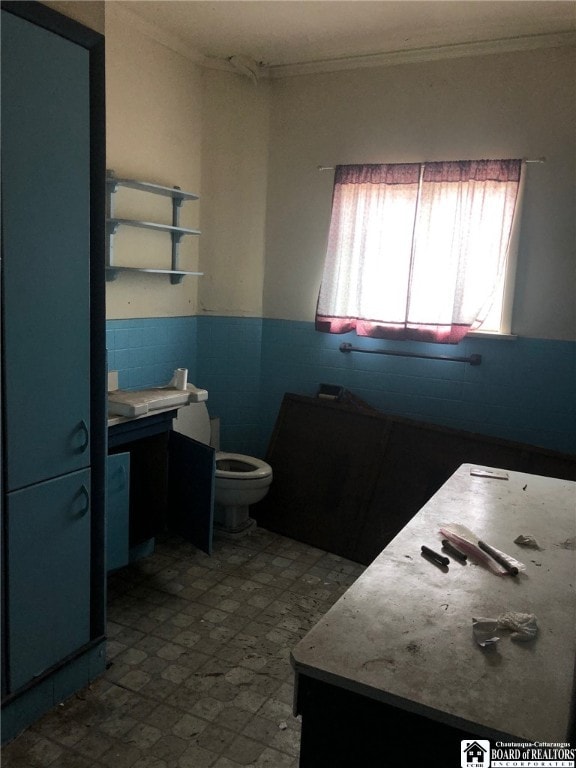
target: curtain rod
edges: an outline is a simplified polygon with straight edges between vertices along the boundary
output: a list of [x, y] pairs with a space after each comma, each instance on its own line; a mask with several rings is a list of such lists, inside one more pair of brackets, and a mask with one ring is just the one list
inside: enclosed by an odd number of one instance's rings
[[[528, 159], [522, 160], [522, 162], [529, 163], [546, 163], [546, 158], [544, 157], [534, 159]], [[319, 165], [317, 167], [318, 171], [331, 171], [335, 170], [335, 166], [325, 166]]]
[[339, 347], [340, 351], [344, 353], [359, 352], [373, 354], [377, 354], [428, 359], [467, 363], [473, 366], [481, 365], [482, 357], [480, 354], [473, 354], [467, 357], [461, 356], [454, 356], [432, 355], [408, 352], [393, 351], [378, 349], [374, 349], [358, 348], [347, 342], [343, 342]]

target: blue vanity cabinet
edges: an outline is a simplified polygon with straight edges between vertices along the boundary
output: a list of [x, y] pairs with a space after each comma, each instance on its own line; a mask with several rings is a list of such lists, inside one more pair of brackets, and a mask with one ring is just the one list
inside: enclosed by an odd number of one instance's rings
[[[153, 412], [145, 417], [125, 420], [108, 428], [109, 463], [122, 456], [129, 458], [129, 556], [130, 562], [150, 553], [153, 549], [156, 535], [168, 531], [177, 533], [209, 555], [212, 551], [215, 470], [215, 450], [210, 446], [200, 443], [171, 429], [178, 410], [174, 409]], [[121, 501], [119, 515], [113, 520], [115, 502], [111, 496], [121, 475], [114, 480], [114, 474], [122, 464], [116, 465], [110, 463], [108, 492], [109, 496], [109, 547], [118, 550], [118, 526], [123, 525], [125, 507]]]
[[104, 297], [105, 209], [104, 40], [101, 35], [36, 2], [2, 2], [1, 27], [2, 260], [1, 265], [2, 487], [0, 501], [2, 516], [2, 742], [8, 741], [46, 711], [94, 679], [105, 667], [105, 472], [106, 450], [105, 324]]
[[130, 452], [108, 455], [107, 464], [106, 522], [106, 568], [108, 572], [118, 569], [128, 564], [130, 548], [129, 544]]

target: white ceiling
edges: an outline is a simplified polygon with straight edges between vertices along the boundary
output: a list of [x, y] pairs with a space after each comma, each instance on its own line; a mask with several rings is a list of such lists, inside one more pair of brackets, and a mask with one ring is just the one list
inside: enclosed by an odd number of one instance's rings
[[259, 63], [266, 73], [313, 70], [332, 68], [327, 63], [343, 64], [342, 60], [373, 60], [384, 55], [403, 55], [418, 51], [422, 57], [433, 49], [441, 48], [447, 55], [458, 54], [465, 48], [479, 52], [497, 44], [500, 50], [574, 42], [576, 27], [576, 0], [214, 0], [114, 0], [147, 27], [192, 57], [215, 66], [235, 55], [245, 56]]

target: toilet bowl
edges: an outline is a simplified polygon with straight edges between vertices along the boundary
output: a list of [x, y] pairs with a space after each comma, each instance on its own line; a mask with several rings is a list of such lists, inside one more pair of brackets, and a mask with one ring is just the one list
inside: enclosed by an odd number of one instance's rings
[[[256, 523], [249, 515], [249, 507], [264, 498], [274, 477], [271, 466], [264, 461], [247, 455], [216, 450], [214, 526], [216, 530], [235, 535], [248, 532]], [[190, 404], [178, 410], [178, 415], [172, 424], [175, 431], [207, 445], [211, 444], [211, 430], [209, 414], [205, 402]]]

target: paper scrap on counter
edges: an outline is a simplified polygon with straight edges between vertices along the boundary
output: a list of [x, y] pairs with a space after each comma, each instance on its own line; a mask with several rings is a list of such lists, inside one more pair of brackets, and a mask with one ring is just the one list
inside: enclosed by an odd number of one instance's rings
[[498, 620], [481, 617], [472, 619], [474, 638], [479, 646], [484, 647], [489, 647], [499, 641], [500, 637], [496, 635], [498, 628]]
[[538, 550], [542, 549], [533, 535], [518, 535], [513, 542], [521, 546]]
[[508, 473], [500, 470], [492, 470], [480, 468], [472, 468], [470, 471], [470, 475], [480, 477], [495, 479], [508, 480], [509, 476]]

